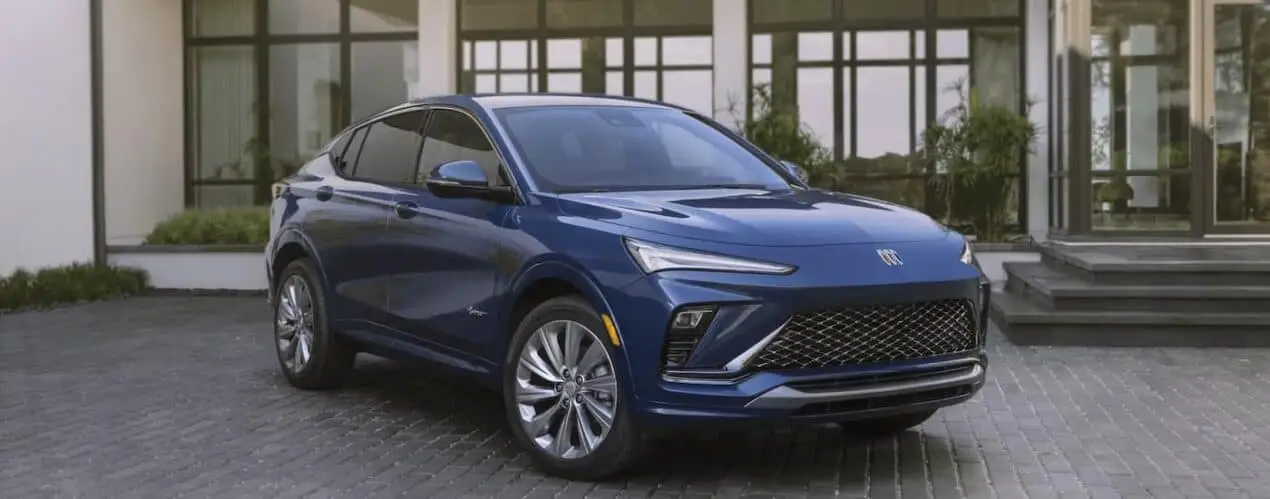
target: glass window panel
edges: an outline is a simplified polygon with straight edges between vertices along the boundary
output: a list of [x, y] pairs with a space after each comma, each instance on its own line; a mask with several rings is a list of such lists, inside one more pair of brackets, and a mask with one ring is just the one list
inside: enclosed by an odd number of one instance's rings
[[499, 42], [499, 65], [500, 69], [517, 69], [521, 70], [529, 68], [529, 42], [524, 40], [509, 40]]
[[605, 76], [605, 93], [609, 95], [624, 95], [624, 73], [621, 71], [608, 71]]
[[473, 67], [473, 62], [472, 41], [461, 41], [462, 53], [462, 69], [465, 71], [470, 71]]
[[190, 3], [190, 10], [192, 35], [196, 37], [221, 36], [241, 36], [253, 34], [255, 22], [255, 0], [195, 0]]
[[1191, 173], [1169, 175], [1165, 174], [1127, 177], [1108, 172], [1096, 173], [1091, 180], [1092, 210], [1092, 225], [1095, 230], [1188, 230], [1191, 226], [1190, 197], [1192, 193]]
[[709, 26], [713, 23], [712, 12], [712, 0], [635, 0], [634, 5], [634, 23], [637, 27], [698, 25], [703, 26]]
[[499, 75], [499, 87], [498, 91], [501, 93], [518, 93], [530, 91], [529, 74], [517, 72], [515, 73], [505, 73]]
[[1189, 3], [1185, 0], [1139, 0], [1096, 3], [1091, 12], [1091, 30], [1100, 40], [1099, 54], [1130, 56], [1159, 54], [1175, 50], [1175, 55], [1165, 57], [1108, 59], [1102, 55], [1091, 62], [1090, 163], [1097, 179], [1105, 181], [1092, 192], [1095, 226], [1122, 229], [1153, 228], [1184, 228], [1189, 225], [1190, 176], [1140, 175], [1166, 168], [1188, 168], [1191, 132], [1189, 99], [1175, 97], [1188, 95], [1191, 84], [1189, 76], [1189, 49], [1179, 49], [1174, 45], [1185, 42], [1171, 33], [1186, 33], [1189, 27]]
[[354, 32], [413, 32], [418, 30], [419, 0], [350, 0], [350, 29]]
[[475, 76], [475, 93], [496, 93], [498, 90], [498, 81], [496, 75], [488, 74], [480, 74]]
[[948, 18], [996, 17], [1019, 16], [1019, 0], [940, 0], [935, 3], [937, 16]]
[[518, 0], [459, 0], [460, 29], [465, 31], [480, 30], [511, 30], [532, 29], [538, 27], [538, 3], [534, 1]]
[[885, 179], [850, 177], [843, 182], [846, 191], [851, 193], [895, 203], [921, 210], [924, 206], [926, 197], [927, 181], [925, 176], [912, 178], [889, 178]]
[[[269, 53], [270, 115], [270, 150], [268, 155], [273, 161], [272, 167], [285, 170], [294, 163], [302, 163], [325, 145], [347, 122], [342, 115], [342, 83], [340, 79], [340, 51], [337, 43], [272, 45]], [[400, 65], [399, 59], [394, 62]]]
[[338, 33], [340, 26], [340, 11], [339, 0], [268, 0], [268, 26], [270, 34], [299, 34]]
[[834, 70], [830, 68], [800, 68], [797, 72], [797, 87], [796, 94], [799, 120], [815, 137], [818, 142], [825, 147], [832, 148], [834, 144], [834, 125], [835, 113], [832, 105], [825, 105], [833, 102], [834, 94], [833, 78]]
[[554, 92], [577, 93], [582, 92], [582, 77], [581, 73], [570, 72], [572, 73], [552, 73], [548, 75], [547, 91]]
[[624, 66], [624, 41], [620, 38], [607, 38], [605, 41], [605, 66], [611, 68]]
[[194, 203], [196, 207], [202, 209], [235, 208], [254, 205], [254, 185], [195, 185], [194, 190]]
[[255, 169], [252, 147], [256, 142], [256, 61], [253, 46], [211, 46], [191, 49], [192, 69], [190, 94], [194, 145], [193, 155], [195, 176], [200, 179], [249, 179], [254, 175]]
[[889, 154], [909, 154], [910, 118], [910, 70], [906, 67], [857, 67], [856, 115], [859, 124], [856, 148], [857, 156], [864, 158], [873, 158]]
[[[842, 69], [842, 86], [841, 90], [842, 98], [842, 125], [843, 131], [842, 144], [843, 156], [850, 156], [852, 151], [853, 131], [851, 120], [854, 107], [853, 106], [851, 100], [853, 94], [851, 76], [851, 69]], [[827, 142], [826, 145], [832, 145]]]
[[474, 62], [473, 67], [477, 70], [490, 70], [498, 68], [498, 42], [494, 41], [476, 41], [475, 45]]
[[555, 39], [547, 41], [547, 56], [546, 65], [548, 69], [578, 69], [582, 67], [582, 40], [578, 39]]
[[844, 60], [849, 60], [853, 59], [852, 48], [852, 32], [844, 32], [841, 37], [842, 49], [842, 56]]
[[623, 23], [623, 6], [621, 0], [546, 0], [547, 15], [546, 22], [549, 28], [620, 27]]
[[657, 39], [650, 37], [634, 38], [634, 63], [638, 66], [652, 66], [656, 65], [658, 61], [657, 55]]
[[668, 70], [663, 72], [663, 101], [695, 110], [709, 116], [713, 115], [713, 83], [711, 70]]
[[926, 31], [922, 30], [918, 30], [913, 33], [914, 37], [914, 51], [916, 59], [924, 59], [926, 56]]
[[662, 64], [666, 66], [677, 65], [701, 65], [706, 66], [711, 65], [713, 51], [712, 36], [696, 36], [694, 37], [664, 37], [661, 44], [662, 52]]
[[423, 141], [422, 130], [424, 114], [421, 110], [402, 113], [398, 113], [381, 119], [370, 125], [354, 170], [354, 177], [383, 182], [410, 183], [416, 180], [420, 156], [420, 147]]
[[798, 59], [801, 61], [832, 61], [834, 57], [833, 48], [833, 33], [821, 32], [814, 33], [804, 32], [798, 34]]
[[913, 120], [914, 125], [914, 145], [921, 149], [925, 128], [930, 124], [926, 116], [926, 91], [927, 87], [926, 74], [926, 67], [922, 66], [917, 66], [913, 68], [914, 74], [913, 84], [914, 98]]
[[1218, 40], [1214, 47], [1205, 51], [1205, 55], [1215, 55], [1216, 122], [1213, 136], [1216, 143], [1215, 160], [1215, 218], [1218, 223], [1266, 226], [1270, 219], [1270, 156], [1266, 152], [1266, 144], [1270, 142], [1270, 88], [1264, 83], [1270, 80], [1270, 52], [1260, 49], [1270, 30], [1270, 6], [1263, 5], [1219, 5], [1215, 7]]
[[856, 20], [913, 19], [925, 17], [925, 0], [843, 0], [843, 17], [847, 23]]
[[756, 24], [771, 23], [831, 21], [833, 17], [833, 0], [751, 0], [752, 12], [751, 18]]
[[[753, 69], [751, 76], [752, 80], [750, 85], [754, 86], [765, 85], [770, 89], [770, 87], [772, 76], [770, 69]], [[757, 109], [758, 101], [752, 94], [751, 107], [751, 118], [757, 117], [759, 109]]]
[[772, 63], [772, 47], [770, 34], [757, 34], [752, 36], [752, 43], [751, 52], [752, 62], [757, 65], [764, 65]]
[[964, 58], [969, 57], [969, 43], [967, 30], [939, 30], [936, 35], [936, 53], [938, 58]]
[[636, 71], [634, 74], [634, 97], [657, 100], [658, 99], [657, 90], [657, 72], [653, 71]]
[[395, 106], [416, 95], [418, 86], [417, 55], [418, 42], [414, 41], [391, 41], [387, 42], [356, 42], [351, 44], [351, 120], [357, 120], [391, 106]]
[[944, 115], [961, 101], [961, 97], [958, 91], [958, 85], [968, 84], [969, 68], [964, 65], [942, 65], [935, 68], [935, 93], [936, 97], [935, 106], [935, 118], [940, 121]]
[[910, 59], [909, 45], [910, 41], [909, 33], [905, 31], [858, 31], [856, 36], [857, 49], [856, 58], [862, 60], [897, 59]]

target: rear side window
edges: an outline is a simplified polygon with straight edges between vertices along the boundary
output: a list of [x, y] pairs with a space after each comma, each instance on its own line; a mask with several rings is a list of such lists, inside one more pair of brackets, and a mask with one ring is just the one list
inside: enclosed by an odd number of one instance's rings
[[[364, 139], [357, 155], [356, 166], [352, 176], [356, 178], [384, 182], [408, 183], [414, 180], [419, 150], [422, 140], [421, 127], [424, 111], [413, 111], [390, 116], [364, 127]], [[353, 143], [357, 142], [358, 138], [354, 136]], [[350, 146], [346, 154], [354, 149]]]
[[361, 127], [348, 134], [346, 134], [331, 148], [332, 163], [336, 169], [346, 176], [352, 176], [354, 172], [354, 167], [357, 161], [367, 129], [365, 127]]

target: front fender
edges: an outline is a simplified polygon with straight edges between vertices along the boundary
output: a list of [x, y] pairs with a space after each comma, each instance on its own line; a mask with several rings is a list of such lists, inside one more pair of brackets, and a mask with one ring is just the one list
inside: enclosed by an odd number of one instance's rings
[[[629, 360], [623, 347], [626, 338], [621, 329], [619, 318], [615, 316], [599, 281], [592, 275], [579, 265], [559, 260], [549, 260], [535, 263], [525, 267], [523, 271], [511, 280], [509, 287], [509, 296], [502, 308], [500, 315], [500, 322], [505, 331], [514, 331], [515, 325], [510, 323], [514, 306], [518, 299], [535, 283], [545, 279], [557, 279], [567, 282], [580, 291], [583, 297], [598, 313], [609, 316], [617, 333], [619, 345], [614, 347], [614, 362], [620, 364], [616, 367], [625, 372], [628, 380], [633, 379]], [[600, 332], [606, 336], [608, 332]], [[505, 350], [502, 355], [507, 355]]]

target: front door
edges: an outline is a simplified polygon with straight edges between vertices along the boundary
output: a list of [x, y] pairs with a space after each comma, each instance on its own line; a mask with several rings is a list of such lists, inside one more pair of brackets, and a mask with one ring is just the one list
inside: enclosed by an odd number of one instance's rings
[[1202, 130], [1202, 144], [1196, 148], [1204, 175], [1206, 193], [1203, 211], [1207, 234], [1249, 234], [1270, 235], [1270, 6], [1260, 0], [1197, 0], [1200, 4], [1197, 28], [1197, 40], [1199, 88], [1197, 120]]
[[498, 155], [481, 126], [471, 116], [456, 110], [437, 108], [430, 112], [414, 187], [400, 189], [396, 200], [401, 208], [389, 224], [390, 238], [394, 240], [393, 272], [389, 302], [389, 310], [400, 329], [419, 336], [423, 339], [469, 351], [498, 351], [493, 347], [502, 338], [494, 328], [498, 321], [493, 304], [500, 274], [500, 241], [506, 232], [503, 224], [515, 206], [477, 198], [443, 198], [430, 193], [423, 181], [433, 169], [444, 163], [457, 160], [473, 160], [484, 166], [491, 183], [505, 183]]

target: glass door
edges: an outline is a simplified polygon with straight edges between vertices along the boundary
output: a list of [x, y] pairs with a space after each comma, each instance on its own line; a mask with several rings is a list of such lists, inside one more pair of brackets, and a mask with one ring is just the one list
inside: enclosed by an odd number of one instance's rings
[[1199, 148], [1207, 192], [1205, 207], [1206, 232], [1217, 234], [1270, 234], [1270, 4], [1261, 0], [1200, 0], [1199, 46], [1200, 110], [1198, 121], [1203, 129], [1204, 144]]

